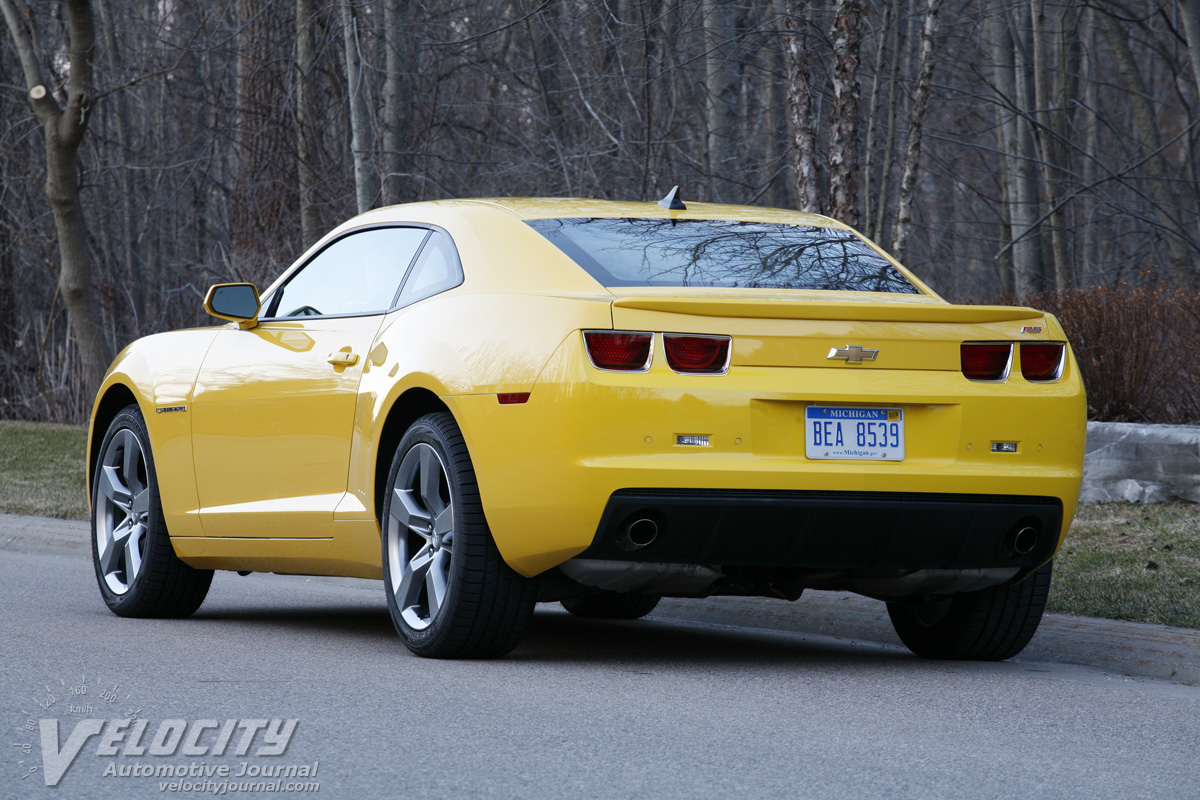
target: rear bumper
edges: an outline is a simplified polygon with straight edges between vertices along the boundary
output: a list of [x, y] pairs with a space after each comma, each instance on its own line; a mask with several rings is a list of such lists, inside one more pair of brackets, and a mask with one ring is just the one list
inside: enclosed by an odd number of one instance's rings
[[[898, 570], [947, 569], [1034, 568], [1050, 558], [1056, 548], [1063, 519], [1062, 501], [1053, 497], [881, 492], [771, 491], [670, 489], [620, 489], [610, 497], [592, 544], [578, 557], [601, 560], [868, 572]], [[636, 527], [644, 519], [653, 524]]]

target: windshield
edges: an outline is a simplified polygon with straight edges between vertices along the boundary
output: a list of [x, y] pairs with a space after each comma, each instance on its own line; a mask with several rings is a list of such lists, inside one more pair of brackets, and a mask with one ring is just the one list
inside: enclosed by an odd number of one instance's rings
[[892, 264], [850, 231], [808, 226], [736, 221], [611, 218], [569, 218], [527, 221], [533, 227], [606, 287], [633, 286], [672, 286], [859, 291], [916, 294], [920, 291]]

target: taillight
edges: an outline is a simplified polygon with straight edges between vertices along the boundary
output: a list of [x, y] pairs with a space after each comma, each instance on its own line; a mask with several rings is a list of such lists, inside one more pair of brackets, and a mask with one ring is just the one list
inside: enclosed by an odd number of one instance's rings
[[598, 368], [606, 370], [639, 372], [649, 370], [653, 334], [648, 332], [598, 331], [583, 331], [587, 351], [593, 365]]
[[962, 343], [960, 348], [961, 366], [962, 373], [969, 379], [983, 381], [999, 381], [1007, 377], [1011, 360], [1012, 345], [1008, 343]]
[[1065, 347], [1063, 343], [1020, 343], [1020, 351], [1021, 373], [1027, 381], [1055, 381], [1061, 376]]
[[696, 374], [723, 374], [728, 371], [731, 340], [729, 336], [711, 336], [680, 334], [663, 334], [664, 348], [668, 364], [674, 372]]

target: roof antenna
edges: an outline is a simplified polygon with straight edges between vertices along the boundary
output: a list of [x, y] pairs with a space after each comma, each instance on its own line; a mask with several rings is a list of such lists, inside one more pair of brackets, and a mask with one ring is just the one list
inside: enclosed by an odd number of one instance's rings
[[663, 199], [659, 201], [658, 205], [669, 210], [687, 210], [686, 205], [678, 198], [679, 186], [675, 185], [672, 189]]

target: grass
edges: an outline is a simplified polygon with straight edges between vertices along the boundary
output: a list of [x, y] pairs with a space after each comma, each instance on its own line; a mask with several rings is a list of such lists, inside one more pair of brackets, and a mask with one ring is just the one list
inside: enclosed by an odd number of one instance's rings
[[7, 421], [0, 420], [0, 513], [20, 514], [75, 519], [88, 519], [88, 510], [85, 473], [86, 427]]
[[[1136, 505], [1106, 504], [1081, 507], [1057, 557], [1049, 604], [1050, 611], [1200, 629], [1200, 506], [1189, 504]], [[77, 519], [89, 518], [84, 473], [86, 427], [0, 421], [0, 512]]]
[[1154, 623], [1200, 629], [1200, 506], [1189, 504], [1120, 504], [1082, 506], [1055, 560], [1055, 569], [1048, 610], [1089, 616]]

